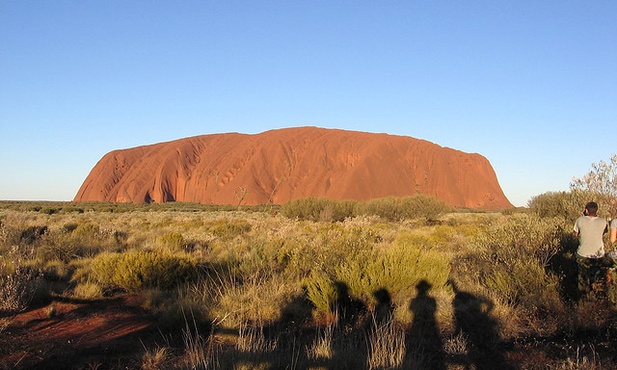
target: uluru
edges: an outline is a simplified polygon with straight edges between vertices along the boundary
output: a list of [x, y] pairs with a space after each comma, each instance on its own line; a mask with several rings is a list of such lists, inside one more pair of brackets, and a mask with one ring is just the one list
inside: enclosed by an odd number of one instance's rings
[[481, 154], [464, 152], [412, 137], [313, 127], [298, 127], [273, 130], [255, 134], [228, 133], [203, 135], [149, 145], [111, 151], [102, 157], [86, 178], [75, 197], [76, 202], [96, 201], [142, 203], [147, 202], [163, 203], [172, 201], [239, 205], [282, 204], [295, 199], [312, 197], [339, 200], [364, 200], [393, 196], [406, 196], [420, 193], [438, 198], [454, 207], [493, 210], [513, 207], [502, 191], [491, 163]]

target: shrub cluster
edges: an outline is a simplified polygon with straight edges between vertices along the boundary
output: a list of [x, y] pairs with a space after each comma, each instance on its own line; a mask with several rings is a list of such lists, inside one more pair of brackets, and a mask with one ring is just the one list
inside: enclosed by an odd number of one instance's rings
[[449, 268], [449, 257], [412, 233], [399, 233], [392, 240], [386, 227], [378, 225], [358, 225], [351, 220], [343, 223], [331, 224], [317, 224], [315, 230], [311, 231], [312, 239], [288, 249], [285, 272], [301, 278], [309, 299], [321, 314], [329, 312], [334, 301], [339, 299], [337, 286], [346, 286], [350, 295], [363, 301], [368, 307], [377, 303], [376, 292], [386, 289], [399, 304], [415, 294], [415, 285], [421, 280], [428, 280], [436, 288], [442, 288], [447, 280]]
[[565, 309], [560, 293], [560, 283], [564, 277], [554, 273], [549, 267], [553, 258], [561, 251], [564, 229], [563, 220], [558, 218], [542, 218], [526, 214], [516, 214], [493, 222], [485, 231], [480, 231], [472, 240], [472, 250], [469, 254], [457, 257], [453, 264], [458, 273], [458, 278], [464, 280], [464, 275], [478, 277], [480, 285], [494, 297], [524, 313], [526, 320], [533, 320], [539, 316], [551, 318], [543, 321], [542, 325], [557, 325]]
[[34, 298], [41, 283], [43, 277], [41, 271], [31, 264], [33, 254], [31, 249], [26, 249], [15, 246], [11, 248], [2, 250], [0, 257], [0, 312], [5, 311], [11, 313], [25, 309]]
[[422, 218], [428, 220], [434, 220], [452, 209], [443, 202], [436, 198], [420, 194], [404, 197], [390, 197], [370, 200], [366, 202], [359, 203], [357, 207], [356, 213], [360, 215], [375, 215], [392, 222], [408, 219], [415, 219]]
[[151, 251], [133, 250], [122, 253], [104, 253], [100, 254], [92, 260], [90, 271], [91, 278], [104, 286], [117, 287], [127, 291], [137, 291], [147, 288], [170, 289], [192, 279], [197, 273], [196, 261], [191, 256], [180, 254], [175, 255]]
[[37, 251], [37, 256], [42, 262], [55, 261], [60, 261], [67, 263], [75, 259], [83, 257], [93, 257], [99, 253], [106, 250], [116, 251], [123, 248], [122, 241], [118, 239], [116, 234], [101, 232], [100, 227], [92, 222], [83, 222], [79, 223], [67, 223], [61, 229], [48, 232], [39, 244]]
[[393, 222], [409, 219], [423, 218], [432, 221], [452, 209], [439, 199], [420, 194], [411, 196], [403, 197], [387, 197], [362, 202], [356, 201], [337, 201], [328, 199], [312, 198], [305, 198], [291, 201], [281, 206], [281, 213], [288, 218], [313, 221], [328, 221], [335, 222], [358, 216], [377, 216]]
[[586, 203], [595, 198], [591, 195], [584, 196], [581, 192], [549, 192], [538, 195], [531, 198], [528, 203], [528, 208], [540, 217], [547, 218], [558, 217], [568, 221], [572, 221], [581, 215], [583, 209]]
[[243, 219], [228, 219], [224, 218], [210, 221], [204, 223], [203, 228], [205, 232], [213, 235], [217, 237], [222, 238], [230, 239], [236, 236], [241, 235], [250, 231], [251, 229], [251, 224], [247, 221]]
[[528, 203], [529, 209], [540, 217], [558, 217], [573, 223], [576, 218], [582, 215], [585, 205], [590, 201], [595, 201], [599, 207], [598, 214], [603, 217], [608, 217], [615, 216], [617, 211], [617, 200], [609, 196], [602, 194], [579, 190], [574, 190], [567, 192], [549, 192], [532, 197]]

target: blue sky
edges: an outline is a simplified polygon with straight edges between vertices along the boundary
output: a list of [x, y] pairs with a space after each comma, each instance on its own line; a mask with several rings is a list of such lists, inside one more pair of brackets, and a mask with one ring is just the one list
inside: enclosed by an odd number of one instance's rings
[[256, 133], [278, 128], [306, 125], [409, 136], [468, 152], [482, 153], [491, 162], [506, 196], [514, 205], [526, 205], [531, 197], [550, 191], [567, 190], [573, 177], [585, 175], [593, 164], [617, 154], [617, 2], [612, 1], [319, 1], [58, 1], [0, 0], [0, 200], [71, 200], [94, 165], [107, 151], [205, 134], [229, 132]]

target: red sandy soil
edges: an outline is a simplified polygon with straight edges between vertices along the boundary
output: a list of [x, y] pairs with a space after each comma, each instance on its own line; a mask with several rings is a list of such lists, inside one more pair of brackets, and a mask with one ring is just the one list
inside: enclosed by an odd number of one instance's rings
[[[153, 345], [153, 339], [162, 339], [156, 330], [155, 320], [144, 313], [139, 307], [139, 299], [134, 296], [124, 296], [118, 298], [84, 302], [55, 302], [47, 306], [27, 311], [8, 318], [10, 324], [0, 335], [0, 369], [81, 369], [96, 368], [100, 370], [111, 368], [138, 368], [146, 345]], [[54, 313], [50, 312], [54, 306]]]
[[105, 155], [91, 171], [76, 195], [75, 201], [100, 201], [140, 203], [177, 201], [210, 204], [253, 205], [273, 203], [283, 204], [291, 200], [310, 197], [340, 200], [365, 200], [390, 196], [406, 196], [420, 193], [436, 197], [455, 207], [495, 210], [513, 207], [503, 193], [490, 162], [480, 154], [463, 152], [411, 137], [311, 127], [300, 127], [268, 131], [254, 135], [233, 133], [204, 135], [151, 145], [113, 151]]

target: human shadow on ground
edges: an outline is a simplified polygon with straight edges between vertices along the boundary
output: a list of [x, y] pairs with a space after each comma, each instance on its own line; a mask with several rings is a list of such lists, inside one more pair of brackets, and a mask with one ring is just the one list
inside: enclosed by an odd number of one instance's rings
[[388, 290], [383, 288], [377, 290], [373, 293], [376, 303], [374, 311], [374, 316], [376, 324], [380, 324], [385, 323], [392, 320], [392, 316], [395, 308], [392, 302], [391, 296]]
[[336, 293], [336, 298], [330, 308], [332, 312], [336, 314], [338, 326], [342, 328], [350, 328], [356, 325], [367, 312], [367, 307], [362, 301], [351, 296], [348, 285], [344, 282], [340, 281], [335, 281], [334, 286]]
[[428, 293], [432, 286], [425, 280], [421, 280], [416, 286], [417, 293], [416, 297], [411, 300], [409, 308], [413, 315], [413, 319], [409, 333], [407, 351], [409, 356], [414, 364], [414, 368], [425, 369], [446, 370], [445, 353], [441, 337], [436, 320], [435, 315], [437, 308], [436, 300], [431, 296]]
[[336, 294], [336, 298], [330, 308], [335, 316], [335, 322], [332, 339], [332, 357], [328, 363], [327, 368], [332, 370], [339, 369], [357, 369], [365, 367], [367, 356], [368, 356], [365, 342], [366, 338], [366, 334], [363, 322], [368, 311], [366, 305], [360, 300], [351, 295], [347, 284], [342, 281], [335, 281], [334, 286]]
[[454, 312], [455, 326], [455, 335], [461, 335], [466, 338], [468, 358], [466, 362], [466, 369], [488, 370], [497, 369], [514, 369], [507, 362], [505, 358], [506, 349], [504, 343], [501, 342], [498, 332], [498, 322], [490, 315], [494, 305], [489, 299], [466, 292], [459, 289], [455, 282], [450, 280], [449, 282], [455, 294], [454, 298], [452, 302]]
[[364, 303], [351, 295], [347, 284], [338, 280], [334, 284], [336, 296], [330, 308], [333, 320], [316, 323], [313, 316], [314, 305], [310, 302], [305, 289], [300, 295], [293, 297], [281, 311], [280, 319], [264, 326], [259, 323], [246, 323], [246, 326], [238, 329], [217, 329], [216, 333], [226, 335], [238, 335], [238, 341], [246, 343], [245, 347], [237, 345], [220, 353], [217, 360], [220, 364], [224, 364], [235, 367], [242, 365], [271, 370], [296, 368], [349, 369], [366, 369], [367, 358], [366, 331], [365, 325], [368, 309]]

